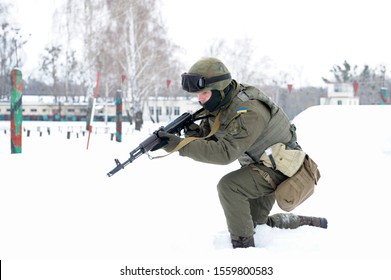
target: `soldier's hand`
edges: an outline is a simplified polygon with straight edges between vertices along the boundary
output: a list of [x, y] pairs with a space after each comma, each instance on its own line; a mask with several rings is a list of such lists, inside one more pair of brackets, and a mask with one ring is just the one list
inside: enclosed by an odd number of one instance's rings
[[201, 135], [201, 129], [199, 125], [195, 123], [191, 123], [188, 127], [185, 128], [184, 133], [186, 137], [200, 137]]
[[170, 152], [180, 143], [181, 139], [181, 138], [173, 134], [168, 133], [164, 131], [158, 131], [158, 134], [157, 134], [161, 141], [161, 142], [151, 149], [151, 151], [155, 151], [161, 148], [163, 148], [166, 152]]

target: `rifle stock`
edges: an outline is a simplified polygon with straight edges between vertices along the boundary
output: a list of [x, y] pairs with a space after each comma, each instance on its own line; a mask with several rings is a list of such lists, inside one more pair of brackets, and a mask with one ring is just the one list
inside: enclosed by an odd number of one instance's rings
[[182, 130], [187, 126], [188, 126], [192, 123], [197, 120], [197, 116], [205, 109], [202, 108], [192, 114], [190, 113], [184, 113], [176, 119], [164, 127], [159, 128], [158, 130], [154, 131], [152, 135], [151, 135], [141, 143], [140, 143], [138, 147], [130, 152], [130, 156], [126, 161], [122, 163], [117, 159], [115, 159], [116, 167], [106, 174], [109, 178], [119, 171], [124, 168], [135, 160], [140, 156], [148, 152], [161, 142], [161, 140], [158, 136], [158, 131], [164, 131], [169, 133], [174, 134], [180, 135]]

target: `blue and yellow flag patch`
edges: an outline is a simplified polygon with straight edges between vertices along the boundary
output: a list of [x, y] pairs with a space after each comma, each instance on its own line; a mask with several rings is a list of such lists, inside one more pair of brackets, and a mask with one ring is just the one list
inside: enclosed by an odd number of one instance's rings
[[237, 109], [237, 114], [246, 113], [247, 111], [247, 107], [242, 107]]

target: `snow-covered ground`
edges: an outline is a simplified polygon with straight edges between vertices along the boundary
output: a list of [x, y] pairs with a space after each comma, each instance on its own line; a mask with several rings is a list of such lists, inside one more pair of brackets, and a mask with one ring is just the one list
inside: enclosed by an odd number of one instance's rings
[[[326, 279], [343, 276], [361, 276], [376, 279], [390, 279], [391, 247], [388, 211], [391, 184], [389, 179], [391, 168], [391, 106], [317, 106], [309, 108], [294, 119], [301, 147], [319, 164], [322, 176], [313, 196], [295, 210], [296, 214], [323, 216], [330, 222], [327, 230], [307, 226], [292, 230], [287, 230], [258, 226], [255, 235], [256, 248], [232, 250], [224, 216], [217, 195], [216, 184], [223, 175], [239, 167], [238, 162], [225, 166], [203, 164], [174, 154], [164, 158], [151, 160], [145, 154], [112, 177], [105, 176], [115, 166], [114, 157], [123, 162], [134, 148], [161, 124], [146, 124], [141, 132], [134, 131], [127, 122], [123, 124], [123, 143], [112, 141], [110, 132], [114, 132], [114, 122], [108, 131], [102, 128], [92, 135], [87, 151], [87, 134], [82, 135], [85, 123], [57, 123], [23, 122], [24, 131], [22, 154], [10, 154], [10, 145], [9, 122], [0, 122], [0, 257], [3, 261], [3, 273], [9, 279], [73, 279], [123, 279], [119, 272], [122, 267], [153, 266], [167, 266], [208, 267], [210, 276], [181, 278], [177, 279], [217, 279], [213, 273], [213, 266], [273, 266], [275, 271], [268, 279]], [[272, 213], [281, 211], [276, 204]], [[49, 135], [46, 126], [52, 126]], [[68, 140], [66, 131], [72, 131]], [[57, 278], [49, 278], [57, 272]], [[95, 122], [96, 127], [105, 125]], [[253, 279], [248, 275], [242, 279]]]

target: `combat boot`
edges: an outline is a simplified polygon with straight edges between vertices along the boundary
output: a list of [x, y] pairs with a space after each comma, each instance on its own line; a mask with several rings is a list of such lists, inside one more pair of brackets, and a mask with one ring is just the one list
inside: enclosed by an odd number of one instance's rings
[[254, 241], [254, 237], [253, 236], [247, 237], [240, 237], [232, 235], [231, 236], [231, 241], [234, 249], [238, 248], [242, 248], [255, 247]]
[[328, 226], [328, 222], [326, 218], [315, 217], [303, 216], [298, 216], [300, 221], [300, 226], [306, 225], [323, 228], [326, 229]]

